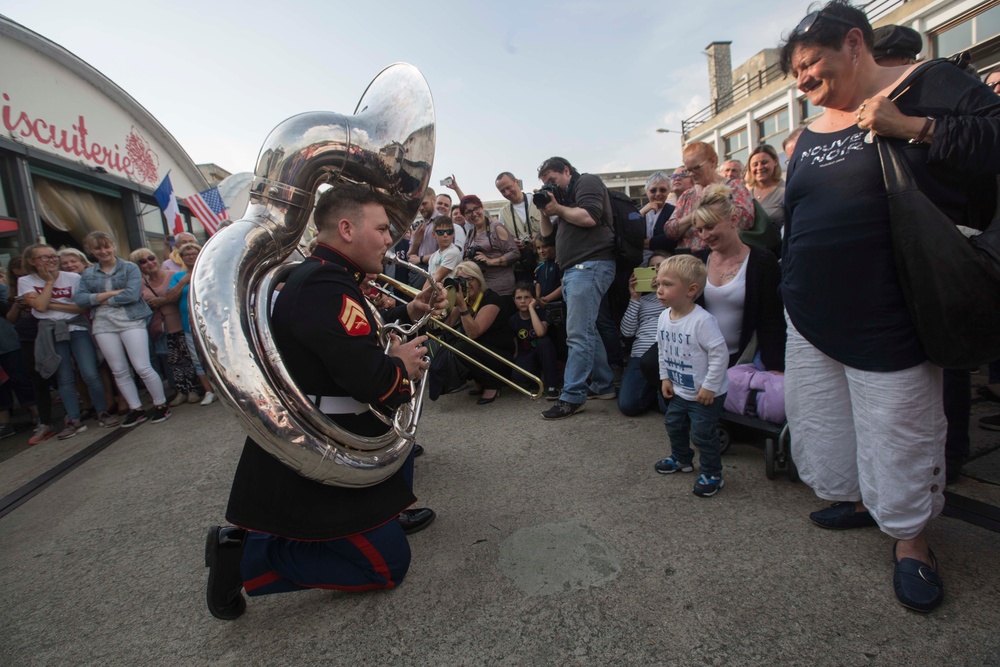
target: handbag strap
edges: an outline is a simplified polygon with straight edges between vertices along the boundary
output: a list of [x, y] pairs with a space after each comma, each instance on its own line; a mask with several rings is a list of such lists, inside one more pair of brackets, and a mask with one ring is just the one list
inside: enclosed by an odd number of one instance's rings
[[899, 149], [889, 140], [880, 136], [876, 136], [876, 144], [878, 148], [887, 194], [891, 196], [912, 191], [919, 190], [909, 165]]

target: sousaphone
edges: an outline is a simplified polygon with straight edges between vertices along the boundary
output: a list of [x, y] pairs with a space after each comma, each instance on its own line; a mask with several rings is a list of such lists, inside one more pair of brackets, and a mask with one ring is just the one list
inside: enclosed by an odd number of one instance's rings
[[317, 190], [322, 184], [359, 183], [380, 191], [394, 202], [387, 209], [394, 243], [402, 238], [416, 214], [431, 173], [435, 143], [434, 111], [429, 87], [415, 66], [397, 63], [383, 70], [369, 85], [351, 117], [331, 112], [309, 112], [288, 118], [271, 132], [259, 153], [245, 216], [212, 236], [199, 255], [190, 283], [190, 313], [195, 341], [220, 399], [235, 411], [248, 435], [269, 453], [301, 475], [328, 485], [363, 488], [383, 481], [399, 469], [412, 447], [418, 410], [411, 405], [403, 406], [385, 436], [367, 438], [344, 430], [320, 412], [292, 380], [274, 343], [268, 318], [273, 291], [296, 263], [290, 260], [311, 216]]

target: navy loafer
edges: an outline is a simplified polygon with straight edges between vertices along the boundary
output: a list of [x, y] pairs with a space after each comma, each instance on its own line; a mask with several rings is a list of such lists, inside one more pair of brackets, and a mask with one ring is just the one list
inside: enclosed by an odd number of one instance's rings
[[912, 558], [897, 559], [896, 552], [896, 547], [894, 543], [893, 552], [894, 571], [893, 580], [894, 591], [900, 604], [907, 608], [924, 613], [931, 611], [941, 604], [943, 597], [943, 583], [938, 572], [938, 563], [932, 551], [931, 556], [932, 565]]
[[836, 503], [825, 509], [814, 512], [809, 515], [810, 520], [821, 527], [829, 529], [849, 529], [876, 526], [876, 522], [868, 511], [855, 512], [855, 503], [850, 501], [843, 501]]

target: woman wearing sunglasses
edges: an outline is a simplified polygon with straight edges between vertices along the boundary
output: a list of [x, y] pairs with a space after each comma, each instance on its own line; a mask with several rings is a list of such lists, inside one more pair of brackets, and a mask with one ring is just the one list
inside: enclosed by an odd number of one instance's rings
[[142, 277], [142, 297], [154, 312], [149, 328], [152, 347], [161, 360], [161, 366], [170, 373], [173, 387], [178, 393], [169, 406], [176, 407], [186, 402], [195, 403], [200, 401], [197, 389], [199, 384], [187, 350], [178, 303], [181, 289], [169, 290], [169, 284], [175, 272], [164, 269], [153, 252], [147, 248], [140, 248], [130, 254], [129, 259], [139, 266]]
[[645, 217], [646, 231], [644, 243], [642, 266], [647, 266], [650, 258], [655, 250], [672, 250], [677, 244], [665, 236], [663, 230], [665, 224], [674, 211], [674, 206], [666, 202], [671, 190], [671, 177], [661, 171], [657, 171], [648, 177], [645, 186], [645, 192], [649, 202], [639, 211]]
[[880, 67], [873, 59], [873, 32], [863, 11], [837, 0], [802, 20], [781, 48], [781, 67], [797, 79], [798, 89], [825, 111], [802, 132], [789, 165], [784, 204], [788, 215], [784, 245], [782, 294], [789, 324], [786, 357], [786, 402], [794, 458], [802, 479], [821, 497], [836, 504], [811, 514], [809, 519], [825, 528], [841, 529], [876, 526], [897, 541], [892, 549], [894, 591], [901, 605], [924, 613], [936, 608], [943, 598], [943, 585], [924, 528], [944, 508], [946, 422], [942, 407], [942, 370], [927, 361], [908, 310], [894, 262], [888, 202], [877, 142], [888, 141], [900, 151], [925, 195], [957, 224], [979, 228], [993, 216], [973, 205], [996, 201], [996, 175], [1000, 170], [1000, 102], [986, 86], [947, 60], [900, 67]]

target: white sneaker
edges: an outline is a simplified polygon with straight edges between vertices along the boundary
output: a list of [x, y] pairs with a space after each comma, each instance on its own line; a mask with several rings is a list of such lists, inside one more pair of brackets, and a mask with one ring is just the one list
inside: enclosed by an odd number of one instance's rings
[[216, 395], [212, 392], [206, 392], [204, 397], [200, 403], [203, 407], [211, 404], [216, 401]]

